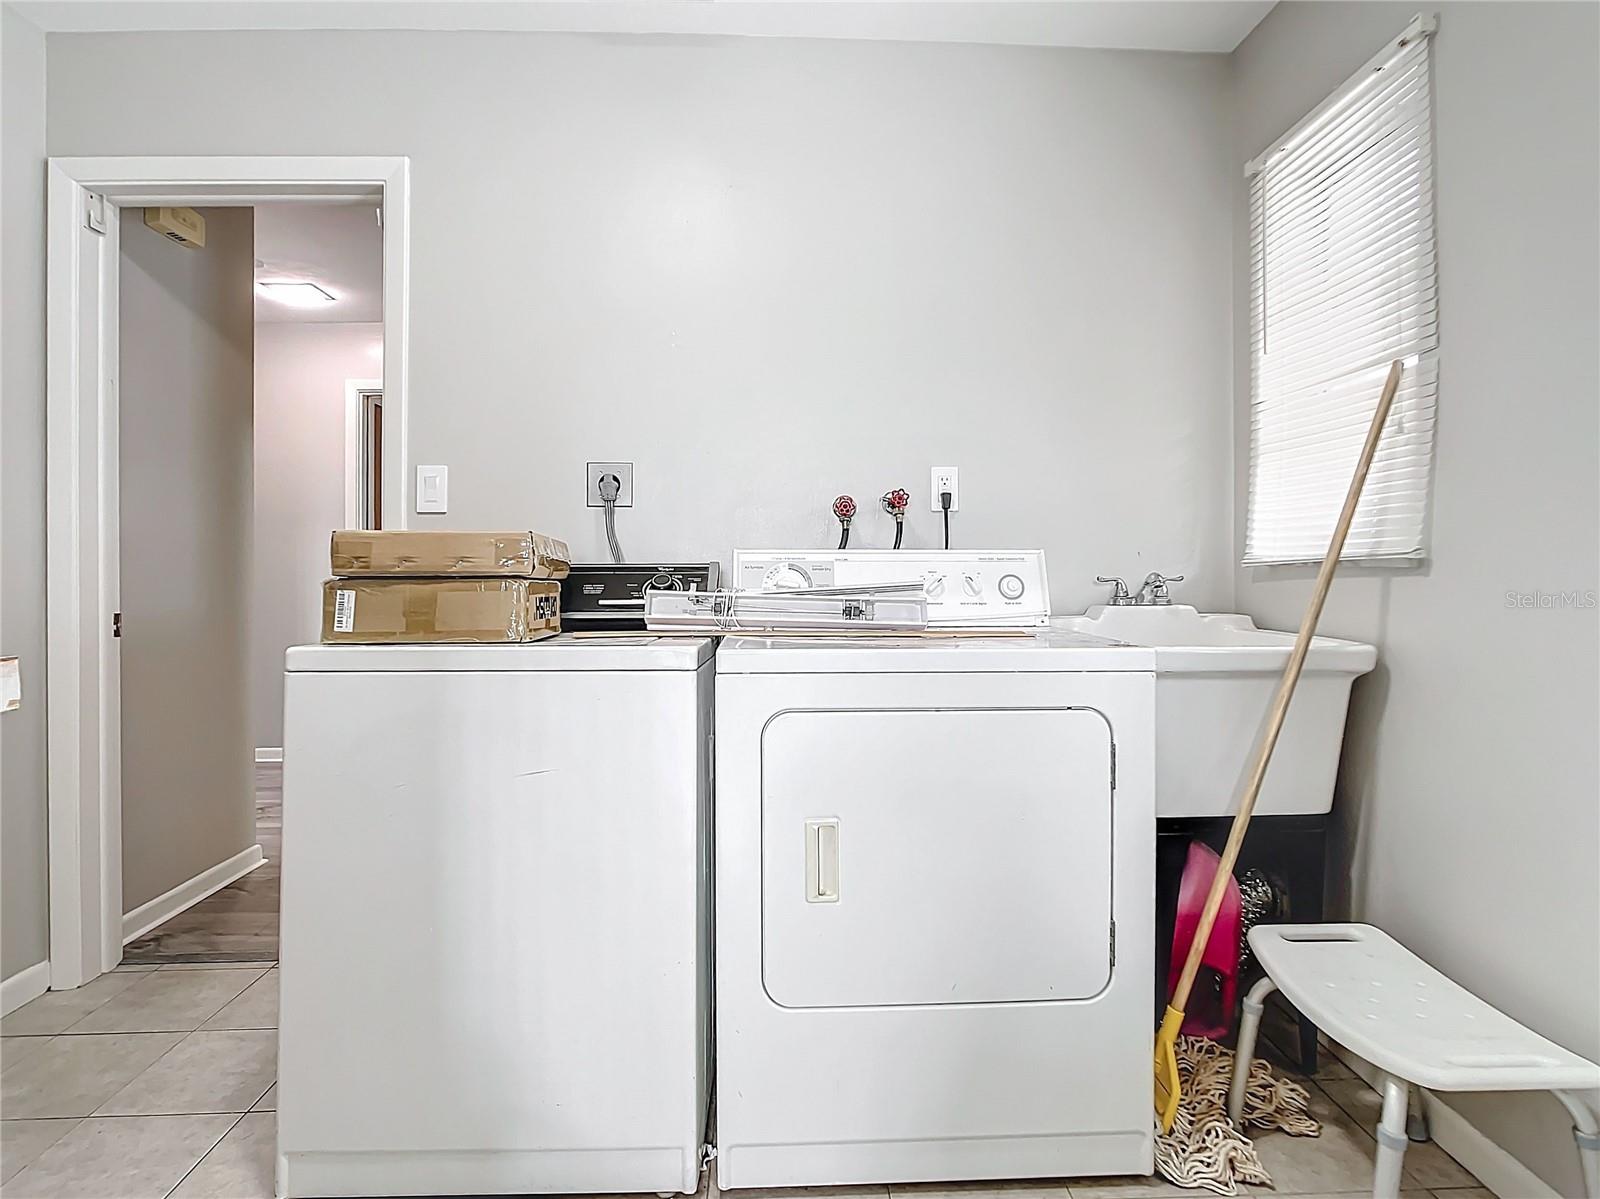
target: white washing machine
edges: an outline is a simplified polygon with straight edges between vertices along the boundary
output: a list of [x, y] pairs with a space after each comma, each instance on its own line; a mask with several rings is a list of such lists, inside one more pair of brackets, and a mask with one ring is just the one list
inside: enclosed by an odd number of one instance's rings
[[286, 689], [278, 1188], [279, 1196], [375, 1196], [565, 1192], [694, 1192], [700, 1172], [711, 1081], [710, 783], [714, 644], [703, 639], [578, 640], [569, 635], [530, 645], [311, 646], [289, 650]]
[[718, 1180], [725, 1188], [1141, 1173], [1153, 1169], [1151, 1082], [1153, 960], [1153, 651], [1051, 629], [1028, 637], [959, 639], [745, 638], [726, 640], [717, 655], [716, 818]]

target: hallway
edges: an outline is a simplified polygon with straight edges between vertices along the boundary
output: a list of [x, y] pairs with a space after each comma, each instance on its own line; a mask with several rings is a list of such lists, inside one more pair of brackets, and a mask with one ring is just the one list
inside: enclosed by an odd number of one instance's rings
[[275, 963], [278, 957], [278, 930], [282, 840], [282, 763], [258, 763], [255, 768], [256, 836], [266, 860], [260, 867], [124, 947], [123, 966], [183, 963]]

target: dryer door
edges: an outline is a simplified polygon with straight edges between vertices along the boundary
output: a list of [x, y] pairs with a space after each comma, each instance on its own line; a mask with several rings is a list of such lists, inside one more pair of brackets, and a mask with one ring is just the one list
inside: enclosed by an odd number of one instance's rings
[[763, 972], [765, 988], [775, 1003], [789, 1007], [936, 1005], [1081, 999], [1098, 994], [1110, 979], [1112, 746], [1108, 721], [1092, 708], [786, 711], [771, 719], [762, 736]]

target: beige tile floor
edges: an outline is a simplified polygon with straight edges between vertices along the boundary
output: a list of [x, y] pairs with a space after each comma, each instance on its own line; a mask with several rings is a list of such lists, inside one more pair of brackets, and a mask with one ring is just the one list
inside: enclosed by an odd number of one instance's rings
[[[270, 1199], [272, 1188], [275, 1112], [277, 971], [271, 962], [252, 965], [125, 967], [77, 991], [46, 994], [0, 1022], [0, 1167], [0, 1197], [17, 1199]], [[1251, 1190], [1298, 1197], [1359, 1195], [1370, 1190], [1377, 1096], [1330, 1055], [1312, 1086], [1312, 1109], [1325, 1126], [1320, 1139], [1297, 1139], [1270, 1133], [1257, 1142], [1276, 1181], [1275, 1191]], [[886, 1199], [903, 1194], [918, 1199], [1142, 1199], [1194, 1194], [1145, 1178], [846, 1188], [791, 1193], [817, 1199]], [[1405, 1199], [1490, 1199], [1474, 1178], [1434, 1145], [1413, 1145], [1406, 1159]]]
[[7, 1199], [158, 1199], [169, 1195], [242, 1199], [271, 1196], [275, 1116], [271, 1102], [276, 1076], [277, 970], [272, 962], [223, 966], [123, 967], [76, 991], [46, 993], [0, 1022], [0, 1194]]

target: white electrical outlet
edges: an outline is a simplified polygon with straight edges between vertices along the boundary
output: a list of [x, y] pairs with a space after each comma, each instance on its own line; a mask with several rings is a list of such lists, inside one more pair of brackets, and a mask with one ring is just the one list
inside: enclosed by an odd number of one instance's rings
[[931, 488], [930, 492], [931, 510], [935, 512], [942, 512], [941, 493], [948, 491], [951, 497], [950, 511], [958, 511], [960, 507], [958, 483], [958, 468], [953, 466], [936, 466], [931, 468]]
[[604, 474], [612, 474], [617, 477], [620, 487], [615, 506], [619, 508], [632, 507], [634, 499], [633, 463], [629, 462], [589, 462], [586, 469], [586, 502], [588, 507], [603, 507], [604, 503], [599, 486], [600, 480]]

